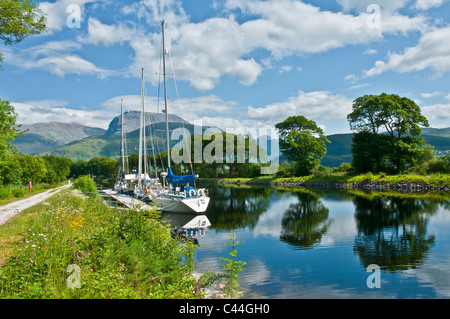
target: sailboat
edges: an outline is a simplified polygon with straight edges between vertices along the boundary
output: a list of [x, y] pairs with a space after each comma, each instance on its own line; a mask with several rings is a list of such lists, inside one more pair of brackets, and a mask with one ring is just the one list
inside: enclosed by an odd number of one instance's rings
[[119, 193], [126, 194], [132, 194], [133, 190], [132, 184], [136, 179], [134, 174], [127, 174], [128, 168], [125, 152], [126, 149], [125, 144], [124, 123], [123, 104], [123, 98], [121, 101], [121, 149], [120, 156], [121, 158], [119, 172], [117, 180], [114, 186], [114, 190]]
[[122, 100], [121, 109], [122, 122], [121, 131], [122, 136], [121, 147], [121, 167], [119, 179], [114, 188], [117, 192], [127, 194], [143, 200], [148, 199], [150, 200], [163, 188], [158, 178], [151, 178], [147, 172], [146, 136], [145, 131], [145, 113], [144, 80], [144, 69], [142, 69], [142, 73], [140, 117], [139, 146], [138, 169], [133, 171], [131, 174], [126, 174], [125, 148], [124, 143], [124, 132], [123, 101]]
[[165, 45], [165, 24], [163, 19], [162, 21], [163, 59], [164, 90], [165, 100], [166, 129], [167, 149], [168, 171], [161, 174], [164, 180], [166, 176], [168, 184], [166, 188], [155, 196], [153, 200], [163, 211], [177, 213], [202, 213], [206, 211], [210, 200], [206, 189], [196, 189], [195, 184], [198, 175], [193, 174], [189, 175], [175, 175], [172, 171], [170, 161], [169, 129], [168, 120], [167, 95], [166, 70], [166, 65], [165, 56], [166, 52]]

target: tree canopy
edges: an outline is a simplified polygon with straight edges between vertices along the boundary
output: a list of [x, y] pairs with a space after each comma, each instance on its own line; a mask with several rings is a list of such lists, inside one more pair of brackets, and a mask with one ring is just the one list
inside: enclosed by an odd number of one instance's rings
[[[32, 0], [0, 0], [0, 38], [4, 43], [6, 45], [10, 45], [18, 43], [29, 36], [41, 33], [46, 30], [46, 18], [42, 12]], [[0, 52], [0, 63], [2, 60], [2, 56]]]
[[311, 170], [319, 165], [321, 159], [326, 153], [326, 143], [330, 142], [326, 137], [322, 129], [313, 121], [308, 119], [303, 116], [293, 116], [288, 118], [284, 121], [276, 124], [275, 126], [278, 130], [280, 137], [279, 143], [280, 149], [287, 159], [294, 162], [296, 167], [296, 174], [305, 175], [309, 174]]
[[421, 126], [429, 127], [428, 120], [421, 113], [420, 107], [410, 99], [393, 94], [382, 93], [381, 95], [365, 95], [354, 100], [352, 111], [347, 117], [351, 129], [356, 132], [353, 138], [352, 150], [353, 160], [353, 166], [358, 173], [370, 171], [374, 172], [383, 171], [398, 173], [403, 171], [407, 168], [413, 166], [422, 153], [426, 151], [423, 147], [425, 143], [421, 136]]

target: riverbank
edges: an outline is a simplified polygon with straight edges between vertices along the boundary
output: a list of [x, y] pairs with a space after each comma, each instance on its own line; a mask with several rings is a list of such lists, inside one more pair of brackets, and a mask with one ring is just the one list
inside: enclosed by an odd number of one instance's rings
[[220, 178], [216, 179], [210, 178], [202, 178], [201, 181], [223, 184], [244, 185], [255, 185], [276, 187], [293, 188], [309, 187], [316, 188], [341, 189], [352, 189], [382, 191], [413, 192], [424, 192], [433, 191], [450, 192], [450, 174], [440, 174], [424, 176], [411, 174], [403, 175], [387, 175], [383, 174], [377, 175], [370, 174], [354, 176], [343, 174], [313, 175], [301, 177], [279, 178], [272, 176], [265, 176], [254, 178]]
[[110, 208], [100, 200], [87, 198], [78, 191], [71, 189], [65, 189], [45, 201], [26, 210], [0, 227], [0, 241], [2, 248], [2, 259], [0, 263], [0, 298], [19, 298], [32, 299], [41, 298], [66, 299], [105, 298], [109, 299], [138, 298], [150, 299], [183, 298], [195, 299], [205, 297], [203, 290], [196, 292], [197, 281], [192, 277], [195, 246], [187, 242], [182, 245], [171, 237], [170, 230], [161, 224], [159, 216], [152, 213]]

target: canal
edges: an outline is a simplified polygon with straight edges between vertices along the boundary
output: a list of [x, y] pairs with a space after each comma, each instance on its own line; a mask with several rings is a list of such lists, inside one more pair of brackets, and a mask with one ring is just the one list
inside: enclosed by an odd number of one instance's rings
[[[209, 190], [211, 201], [206, 215], [212, 225], [205, 232], [197, 236], [199, 247], [196, 253], [196, 266], [198, 271], [214, 270], [220, 272], [220, 256], [229, 257], [230, 247], [224, 243], [230, 242], [230, 233], [236, 233], [239, 241], [237, 259], [246, 262], [245, 270], [240, 273], [240, 282], [245, 298], [450, 298], [450, 201], [448, 195], [388, 194], [365, 192], [313, 190], [307, 189], [283, 190], [266, 187], [234, 186], [222, 186], [214, 184], [204, 184]], [[376, 268], [367, 268], [373, 264]]]

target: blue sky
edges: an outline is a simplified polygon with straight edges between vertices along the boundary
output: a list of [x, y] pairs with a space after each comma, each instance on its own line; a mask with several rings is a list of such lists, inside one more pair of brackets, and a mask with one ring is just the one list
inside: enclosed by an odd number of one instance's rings
[[[0, 73], [0, 97], [11, 101], [19, 115], [19, 122], [26, 124], [55, 121], [70, 122], [105, 128], [112, 119], [120, 113], [120, 102], [123, 98], [125, 110], [138, 110], [141, 86], [140, 76], [141, 68], [145, 70], [146, 109], [154, 112], [162, 110], [162, 101], [158, 106], [158, 92], [161, 57], [161, 20], [165, 18], [168, 53], [168, 73], [175, 74], [177, 95], [172, 76], [168, 80], [170, 112], [177, 114], [189, 121], [226, 128], [240, 129], [270, 127], [291, 115], [302, 115], [317, 122], [328, 134], [350, 132], [346, 116], [351, 110], [352, 101], [363, 94], [394, 93], [414, 99], [433, 127], [450, 127], [450, 0], [218, 0], [152, 0], [130, 1], [92, 0], [58, 0], [54, 1], [36, 1], [47, 16], [49, 32], [26, 39], [18, 45], [0, 47], [4, 57], [4, 71]], [[80, 28], [70, 28], [74, 11], [68, 10], [72, 4], [80, 9]]]

